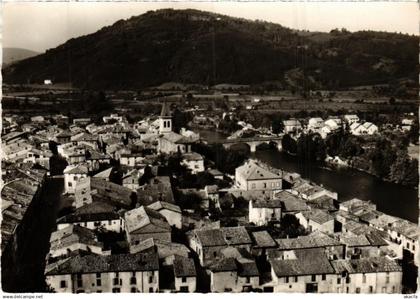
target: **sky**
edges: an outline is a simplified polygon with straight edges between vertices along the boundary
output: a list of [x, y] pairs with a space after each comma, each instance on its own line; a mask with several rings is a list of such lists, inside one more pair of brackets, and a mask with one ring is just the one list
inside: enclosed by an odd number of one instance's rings
[[2, 2], [2, 47], [17, 47], [42, 52], [47, 49], [56, 47], [71, 38], [92, 33], [119, 20], [142, 14], [148, 11], [166, 8], [181, 9], [191, 8], [254, 20], [258, 19], [281, 24], [288, 28], [327, 32], [335, 28], [345, 28], [351, 31], [366, 30], [372, 30], [418, 34], [419, 30], [419, 8], [416, 1], [396, 2], [257, 2], [201, 2], [196, 2], [60, 2]]

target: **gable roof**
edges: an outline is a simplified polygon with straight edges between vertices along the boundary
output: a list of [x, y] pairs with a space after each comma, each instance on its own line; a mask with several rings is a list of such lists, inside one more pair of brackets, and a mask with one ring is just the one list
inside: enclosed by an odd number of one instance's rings
[[102, 243], [98, 242], [95, 234], [92, 230], [76, 225], [70, 225], [60, 230], [54, 231], [51, 235], [50, 239], [51, 249], [55, 250], [75, 243], [81, 243], [89, 245], [94, 245], [102, 247]]
[[277, 247], [277, 243], [276, 242], [267, 231], [259, 231], [257, 232], [253, 232], [252, 235], [256, 244], [256, 246], [254, 247], [262, 248]]
[[194, 277], [197, 275], [193, 259], [189, 258], [186, 258], [181, 256], [175, 255], [175, 258], [173, 264], [174, 272], [174, 276], [177, 277]]
[[370, 258], [355, 259], [337, 260], [331, 261], [332, 266], [337, 274], [344, 272], [353, 273], [367, 273], [390, 272], [402, 272], [402, 268], [397, 263], [397, 262], [386, 257], [372, 257]]
[[98, 173], [92, 177], [98, 178], [101, 178], [106, 179], [110, 177], [113, 169], [113, 167], [111, 167], [107, 169]]
[[101, 202], [92, 202], [81, 207], [77, 209], [72, 213], [64, 216], [58, 219], [57, 222], [58, 224], [63, 223], [68, 223], [89, 222], [96, 221], [113, 220], [120, 219], [120, 215], [115, 211], [115, 207], [105, 203]]
[[159, 210], [166, 209], [175, 212], [180, 213], [182, 212], [180, 207], [179, 206], [168, 202], [162, 201], [157, 201], [147, 206], [149, 208], [156, 211], [161, 211]]
[[283, 191], [278, 192], [273, 195], [274, 199], [278, 199], [282, 201], [283, 203], [284, 211], [287, 212], [295, 212], [309, 210], [309, 208], [305, 201], [301, 199], [297, 196], [285, 190], [281, 190]]
[[222, 234], [228, 245], [234, 245], [251, 244], [252, 242], [250, 237], [247, 231], [244, 226], [240, 226], [238, 227], [224, 227], [220, 229]]
[[266, 169], [257, 164], [254, 160], [250, 160], [245, 163], [245, 164], [241, 166], [236, 169], [236, 172], [240, 174], [247, 180], [257, 180], [276, 179], [281, 179], [281, 176]]
[[76, 256], [68, 259], [63, 262], [50, 265], [46, 270], [46, 276], [67, 274], [86, 273], [118, 272], [147, 271], [155, 271], [159, 269], [158, 257], [156, 253], [149, 252], [147, 253], [125, 254], [102, 255], [98, 255]]
[[301, 212], [301, 213], [306, 219], [311, 220], [319, 224], [323, 224], [330, 221], [334, 220], [334, 217], [328, 213], [322, 210], [316, 209], [312, 209], [310, 210]]
[[305, 250], [299, 250], [297, 259], [283, 260], [279, 260], [271, 259], [270, 263], [277, 277], [292, 276], [306, 275], [321, 274], [330, 274], [335, 273], [329, 261], [325, 255], [321, 250], [315, 249], [307, 249]]
[[171, 228], [169, 224], [163, 216], [159, 213], [153, 210], [143, 206], [126, 212], [124, 216], [125, 220], [126, 229], [128, 233], [141, 233], [141, 230], [150, 224], [152, 224], [155, 228], [155, 232], [170, 232]]
[[315, 231], [307, 236], [300, 236], [296, 238], [280, 239], [276, 239], [278, 246], [279, 250], [292, 250], [297, 249], [318, 248], [323, 248], [327, 246], [338, 246], [344, 244], [338, 241], [324, 233], [319, 231]]
[[86, 166], [82, 165], [70, 165], [66, 167], [63, 172], [65, 174], [87, 174], [88, 172], [88, 168]]

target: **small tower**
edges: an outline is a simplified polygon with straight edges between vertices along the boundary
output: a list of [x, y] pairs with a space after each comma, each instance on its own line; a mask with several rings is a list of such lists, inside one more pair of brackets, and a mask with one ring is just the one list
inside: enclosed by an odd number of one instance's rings
[[159, 133], [161, 134], [168, 133], [172, 131], [172, 118], [169, 107], [167, 105], [165, 101], [162, 106], [161, 115], [160, 113], [159, 122]]

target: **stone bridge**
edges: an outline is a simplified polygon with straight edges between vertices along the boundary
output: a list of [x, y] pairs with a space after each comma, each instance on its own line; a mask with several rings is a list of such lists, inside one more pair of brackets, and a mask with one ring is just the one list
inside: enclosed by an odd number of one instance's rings
[[228, 139], [209, 142], [206, 143], [209, 144], [222, 144], [225, 148], [229, 148], [231, 146], [235, 144], [246, 144], [250, 147], [250, 151], [252, 152], [256, 152], [257, 147], [262, 144], [268, 144], [272, 143], [276, 144], [277, 149], [280, 150], [282, 149], [282, 143], [281, 145], [282, 137], [284, 136], [270, 136], [268, 137], [260, 137], [240, 138]]

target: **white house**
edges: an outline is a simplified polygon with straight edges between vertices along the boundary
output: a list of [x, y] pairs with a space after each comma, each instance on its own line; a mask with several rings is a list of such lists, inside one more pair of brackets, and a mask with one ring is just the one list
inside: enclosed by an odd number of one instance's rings
[[344, 119], [347, 124], [350, 125], [354, 123], [356, 123], [360, 121], [359, 117], [356, 115], [350, 114], [352, 115], [344, 115]]
[[249, 160], [235, 170], [235, 184], [239, 189], [244, 190], [250, 190], [269, 191], [280, 190], [282, 187], [282, 177], [278, 174], [266, 169], [259, 165], [255, 160]]
[[324, 123], [323, 119], [319, 117], [313, 117], [315, 118], [310, 118], [308, 121], [308, 129], [315, 131], [317, 131], [323, 127]]
[[182, 156], [182, 160], [181, 165], [185, 166], [190, 170], [192, 174], [195, 174], [199, 172], [203, 172], [205, 170], [204, 165], [204, 160], [203, 156], [199, 154], [194, 152], [189, 152], [191, 153], [186, 153]]
[[164, 216], [170, 225], [180, 229], [182, 228], [182, 212], [180, 207], [174, 204], [168, 202], [162, 201], [157, 201], [147, 206], [149, 208], [157, 212], [158, 212]]
[[76, 184], [79, 180], [87, 177], [88, 173], [88, 169], [86, 166], [82, 165], [69, 165], [64, 169], [63, 174], [64, 172], [65, 193], [73, 193], [75, 192]]
[[180, 256], [175, 254], [175, 258], [173, 262], [174, 274], [175, 286], [175, 290], [179, 292], [187, 292], [192, 293], [196, 291], [197, 285], [197, 275], [193, 259]]
[[401, 293], [402, 289], [402, 268], [398, 265], [396, 261], [388, 259], [387, 257], [375, 257], [373, 258], [357, 259], [335, 260], [331, 262], [336, 274], [335, 278], [332, 282], [330, 292], [341, 293], [396, 293]]
[[312, 209], [307, 211], [303, 211], [295, 215], [298, 220], [302, 226], [310, 231], [314, 231], [319, 230], [319, 231], [331, 234], [334, 233], [334, 217], [328, 213], [322, 210], [316, 209]]
[[298, 131], [302, 129], [302, 126], [298, 119], [290, 119], [289, 120], [285, 120], [283, 121], [284, 129], [284, 133], [288, 134], [289, 133], [295, 133]]
[[157, 253], [152, 252], [145, 253], [129, 254], [97, 255], [75, 256], [59, 262], [47, 265], [45, 273], [46, 278], [46, 282], [55, 292], [62, 293], [135, 293], [153, 293], [159, 291], [159, 265]]
[[260, 199], [262, 200], [249, 200], [249, 222], [253, 223], [259, 226], [266, 225], [271, 222], [280, 223], [281, 218], [282, 214], [282, 201], [277, 199], [266, 200]]

